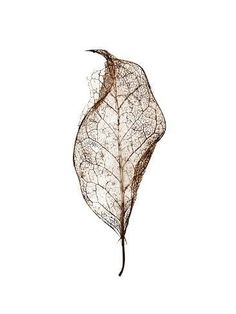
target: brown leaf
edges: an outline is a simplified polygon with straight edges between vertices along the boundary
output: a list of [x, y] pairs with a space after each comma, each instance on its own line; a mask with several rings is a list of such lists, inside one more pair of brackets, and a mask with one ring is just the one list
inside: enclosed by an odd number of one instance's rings
[[80, 124], [74, 147], [74, 164], [80, 183], [82, 194], [89, 207], [108, 225], [119, 234], [121, 240], [123, 261], [119, 276], [123, 272], [125, 261], [125, 236], [131, 212], [137, 195], [137, 191], [150, 158], [157, 143], [164, 134], [166, 126], [164, 117], [152, 93], [148, 80], [144, 71], [139, 65], [128, 61], [117, 59], [105, 50], [89, 50], [102, 55], [106, 58], [105, 69], [97, 72], [95, 76], [93, 75], [90, 83], [93, 97], [92, 101]]

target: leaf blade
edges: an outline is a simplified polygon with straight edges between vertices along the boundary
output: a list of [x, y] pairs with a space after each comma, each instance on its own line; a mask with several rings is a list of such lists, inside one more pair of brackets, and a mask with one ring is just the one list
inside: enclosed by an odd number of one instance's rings
[[108, 225], [119, 234], [122, 242], [123, 265], [120, 274], [123, 272], [125, 256], [124, 247], [124, 239], [130, 216], [137, 195], [137, 191], [143, 175], [156, 145], [165, 132], [165, 118], [152, 93], [149, 82], [143, 69], [135, 63], [118, 59], [113, 56], [105, 50], [89, 50], [100, 54], [106, 58], [105, 72], [98, 72], [98, 89], [91, 87], [94, 95], [93, 103], [81, 122], [76, 138], [74, 149], [74, 166], [79, 179], [82, 193], [85, 200], [91, 209]]

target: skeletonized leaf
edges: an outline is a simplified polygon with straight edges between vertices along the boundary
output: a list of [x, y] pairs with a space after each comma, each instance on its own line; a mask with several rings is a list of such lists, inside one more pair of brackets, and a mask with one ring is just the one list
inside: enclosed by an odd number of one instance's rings
[[138, 188], [150, 158], [157, 143], [164, 134], [166, 126], [164, 117], [152, 93], [148, 80], [144, 71], [140, 66], [132, 62], [118, 59], [104, 50], [89, 50], [103, 56], [106, 60], [105, 69], [97, 72], [92, 78], [90, 83], [92, 94], [92, 103], [81, 121], [76, 138], [74, 149], [74, 164], [80, 183], [82, 194], [89, 207], [108, 225], [119, 234], [122, 244], [123, 262], [119, 276], [123, 272], [125, 261], [125, 236], [130, 216], [137, 194]]

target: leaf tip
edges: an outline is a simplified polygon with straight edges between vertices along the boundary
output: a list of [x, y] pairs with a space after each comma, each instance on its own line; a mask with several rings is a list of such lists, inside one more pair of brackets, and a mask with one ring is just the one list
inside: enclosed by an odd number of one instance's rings
[[85, 51], [96, 53], [101, 55], [108, 60], [109, 59], [115, 58], [114, 57], [114, 56], [110, 54], [107, 50], [101, 49], [89, 49]]
[[94, 53], [98, 52], [94, 49], [89, 49], [84, 51], [88, 52], [92, 52]]

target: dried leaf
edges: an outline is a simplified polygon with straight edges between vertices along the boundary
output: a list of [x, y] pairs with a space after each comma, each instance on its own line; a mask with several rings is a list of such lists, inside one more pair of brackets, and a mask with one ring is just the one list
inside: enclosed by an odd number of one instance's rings
[[82, 194], [89, 207], [108, 225], [120, 236], [122, 247], [122, 266], [119, 276], [123, 272], [125, 261], [125, 236], [130, 216], [137, 194], [138, 187], [157, 142], [161, 139], [165, 131], [166, 126], [164, 117], [153, 95], [147, 78], [143, 69], [135, 63], [118, 59], [113, 56], [105, 50], [89, 50], [104, 56], [106, 60], [105, 69], [97, 72], [91, 79], [92, 101], [80, 124], [76, 138], [74, 149], [74, 164], [80, 183]]

